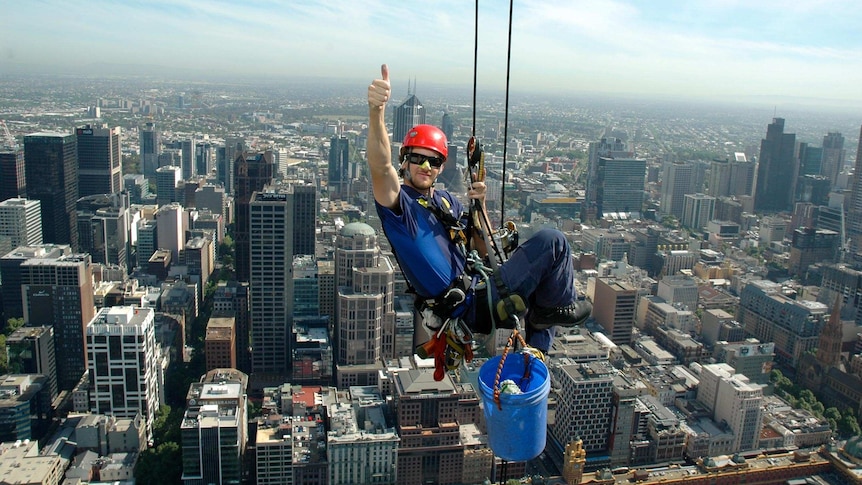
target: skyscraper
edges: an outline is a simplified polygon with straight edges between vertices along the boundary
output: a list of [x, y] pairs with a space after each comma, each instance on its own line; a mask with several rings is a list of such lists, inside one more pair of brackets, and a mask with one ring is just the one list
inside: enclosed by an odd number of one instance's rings
[[181, 158], [182, 178], [184, 180], [191, 179], [196, 173], [196, 140], [193, 138], [180, 141]]
[[122, 171], [120, 137], [120, 127], [108, 128], [106, 124], [100, 127], [88, 125], [76, 129], [78, 152], [78, 175], [79, 197], [101, 194], [110, 194], [120, 192], [122, 188]]
[[684, 209], [684, 195], [693, 193], [693, 167], [690, 162], [678, 161], [666, 165], [662, 182], [661, 193], [660, 210], [662, 214], [672, 215], [682, 221]]
[[414, 126], [420, 124], [424, 124], [426, 119], [426, 109], [415, 95], [410, 93], [408, 88], [408, 96], [406, 100], [399, 105], [393, 108], [394, 113], [393, 120], [393, 130], [392, 141], [401, 144], [409, 130]]
[[0, 254], [5, 254], [20, 246], [42, 245], [42, 233], [40, 203], [38, 200], [32, 200], [16, 198], [11, 198], [0, 202]]
[[134, 418], [139, 414], [146, 424], [147, 436], [151, 440], [156, 414], [160, 406], [161, 384], [159, 351], [155, 338], [154, 310], [150, 308], [141, 308], [130, 306], [103, 307], [86, 326], [86, 350], [90, 358], [87, 364], [90, 382], [90, 412], [125, 418]]
[[127, 193], [100, 194], [83, 197], [76, 204], [77, 208], [78, 234], [80, 251], [88, 253], [92, 256], [93, 262], [111, 266], [118, 266], [124, 270], [128, 269], [129, 202]]
[[156, 127], [154, 122], [148, 122], [140, 129], [140, 162], [143, 175], [148, 178], [155, 177], [156, 171], [159, 167], [158, 159], [162, 150], [160, 134]]
[[21, 283], [25, 322], [29, 326], [52, 326], [54, 330], [55, 351], [57, 362], [57, 375], [59, 390], [71, 390], [80, 380], [87, 369], [87, 362], [85, 342], [85, 327], [93, 318], [95, 311], [90, 255], [85, 254], [72, 254], [54, 259], [32, 258], [21, 263]]
[[774, 118], [772, 123], [768, 125], [766, 138], [761, 140], [760, 154], [758, 164], [755, 194], [755, 211], [760, 212], [778, 212], [790, 210], [792, 206], [792, 199], [795, 189], [799, 169], [798, 160], [795, 156], [795, 134], [784, 134], [785, 119], [781, 118]]
[[235, 199], [235, 267], [237, 280], [248, 282], [250, 275], [250, 238], [249, 209], [252, 196], [255, 191], [261, 190], [272, 181], [274, 174], [274, 166], [272, 152], [267, 150], [266, 152], [253, 154], [245, 153], [238, 154], [234, 165], [234, 188], [233, 192]]
[[0, 201], [16, 197], [27, 198], [25, 170], [25, 163], [24, 150], [17, 146], [0, 146]]
[[293, 196], [290, 186], [270, 186], [264, 191], [254, 193], [249, 204], [249, 227], [255, 235], [249, 243], [250, 267], [250, 314], [252, 357], [252, 369], [255, 374], [268, 374], [283, 377], [288, 374], [292, 352], [293, 296], [292, 264], [293, 260], [293, 221], [294, 217]]
[[854, 254], [862, 252], [862, 129], [860, 129], [860, 139], [857, 151], [854, 174], [851, 183], [850, 201], [847, 205], [846, 232], [846, 237], [850, 240], [851, 250]]
[[823, 137], [822, 148], [821, 175], [828, 177], [832, 186], [835, 185], [838, 179], [838, 175], [844, 167], [845, 160], [844, 139], [843, 134], [836, 132], [830, 132]]
[[330, 142], [328, 173], [328, 186], [332, 197], [345, 198], [352, 180], [352, 174], [350, 158], [349, 140], [343, 136], [333, 136]]
[[715, 197], [699, 193], [687, 194], [684, 197], [682, 224], [687, 227], [696, 231], [702, 229], [713, 217], [715, 209]]
[[317, 217], [319, 206], [319, 202], [316, 187], [312, 185], [293, 185], [294, 217], [294, 228], [293, 232], [294, 244], [294, 255], [315, 255]]
[[602, 186], [599, 180], [599, 159], [603, 157], [608, 158], [629, 158], [633, 156], [633, 152], [627, 150], [624, 142], [618, 138], [603, 138], [599, 141], [589, 143], [586, 190], [586, 194], [582, 217], [583, 220], [594, 220], [597, 216], [597, 207], [599, 202]]
[[613, 212], [631, 213], [639, 215], [641, 213], [645, 194], [644, 188], [646, 172], [646, 161], [642, 159], [624, 158], [609, 158], [601, 157], [598, 162], [597, 177], [597, 182], [600, 188], [597, 190], [596, 211], [598, 218]]
[[76, 135], [70, 134], [40, 132], [24, 136], [27, 187], [28, 198], [41, 201], [43, 240], [48, 243], [70, 244], [75, 251], [78, 246], [76, 213], [75, 204], [78, 198], [78, 172]]
[[56, 359], [54, 345], [53, 328], [49, 326], [39, 326], [37, 327], [21, 327], [17, 329], [7, 338], [6, 345], [8, 356], [8, 369], [10, 374], [42, 374], [47, 377], [52, 400], [58, 395], [56, 367]]
[[619, 345], [630, 343], [635, 320], [635, 312], [637, 300], [637, 290], [626, 282], [610, 278], [598, 278], [596, 281], [593, 314], [596, 322], [602, 326], [613, 342]]
[[181, 167], [170, 165], [157, 168], [155, 176], [156, 178], [156, 204], [160, 206], [178, 201], [177, 187], [182, 179]]
[[249, 345], [250, 332], [249, 325], [249, 290], [248, 283], [240, 283], [236, 281], [219, 281], [213, 297], [213, 315], [226, 316], [231, 316], [235, 317], [236, 335], [236, 347], [237, 368], [244, 372], [251, 372]]
[[747, 160], [745, 153], [737, 152], [732, 159], [714, 159], [710, 165], [710, 175], [707, 184], [706, 193], [714, 197], [741, 196], [751, 196], [754, 185], [755, 164]]

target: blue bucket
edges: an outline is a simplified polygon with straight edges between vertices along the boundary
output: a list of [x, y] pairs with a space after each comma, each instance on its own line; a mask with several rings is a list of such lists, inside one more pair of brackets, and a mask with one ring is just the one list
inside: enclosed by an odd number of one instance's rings
[[525, 371], [525, 360], [522, 353], [507, 355], [500, 377], [500, 383], [509, 378], [520, 385], [523, 394], [500, 394], [500, 409], [494, 399], [494, 383], [501, 356], [492, 357], [481, 366], [479, 373], [479, 387], [483, 402], [484, 414], [487, 424], [490, 447], [497, 457], [510, 461], [525, 461], [537, 457], [545, 449], [547, 429], [547, 400], [550, 389], [550, 380], [547, 367], [541, 360], [529, 355], [530, 379], [522, 381]]

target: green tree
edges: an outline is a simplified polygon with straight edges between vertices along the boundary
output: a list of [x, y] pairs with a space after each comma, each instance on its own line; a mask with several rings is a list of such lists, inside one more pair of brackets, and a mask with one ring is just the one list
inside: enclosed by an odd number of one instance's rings
[[855, 417], [851, 414], [844, 414], [839, 422], [838, 420], [838, 430], [839, 434], [843, 437], [849, 437], [856, 436], [862, 434], [862, 431]]
[[154, 448], [150, 448], [141, 453], [135, 472], [136, 483], [142, 485], [150, 485], [177, 484], [182, 483], [182, 460], [180, 446], [174, 442], [169, 442], [159, 445]]

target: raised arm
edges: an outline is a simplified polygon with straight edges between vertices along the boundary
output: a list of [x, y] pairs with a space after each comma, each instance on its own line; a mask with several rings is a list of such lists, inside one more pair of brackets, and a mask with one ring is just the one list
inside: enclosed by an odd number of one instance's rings
[[385, 115], [386, 105], [391, 93], [389, 78], [388, 66], [384, 63], [381, 67], [381, 79], [375, 79], [368, 88], [369, 121], [366, 153], [372, 182], [372, 188], [375, 199], [380, 205], [390, 208], [397, 207], [400, 184], [397, 171], [391, 160], [391, 146], [385, 123]]

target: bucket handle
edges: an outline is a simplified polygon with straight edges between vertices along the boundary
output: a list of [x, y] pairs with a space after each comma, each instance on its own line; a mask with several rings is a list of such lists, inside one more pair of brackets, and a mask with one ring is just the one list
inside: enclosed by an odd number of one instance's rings
[[525, 370], [522, 379], [530, 379], [530, 358], [535, 357], [526, 343], [523, 337], [516, 327], [508, 338], [502, 353], [495, 376], [494, 385], [494, 400], [499, 410], [502, 410], [500, 395], [501, 391], [500, 384], [500, 380], [503, 367], [506, 360], [509, 349], [515, 346], [515, 339], [520, 343], [523, 353]]

